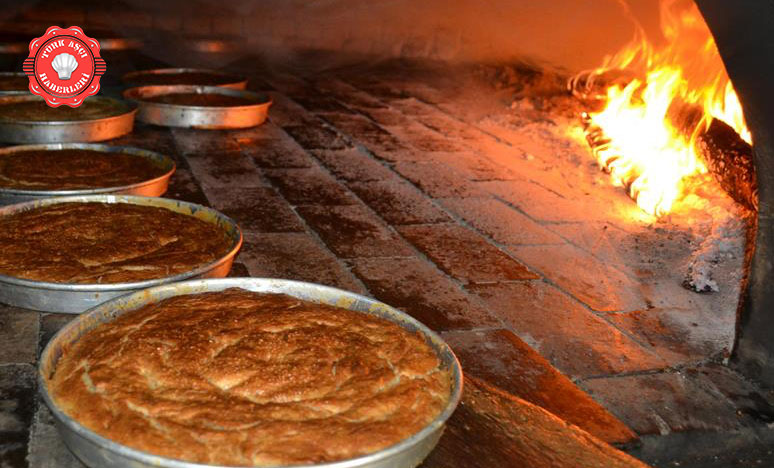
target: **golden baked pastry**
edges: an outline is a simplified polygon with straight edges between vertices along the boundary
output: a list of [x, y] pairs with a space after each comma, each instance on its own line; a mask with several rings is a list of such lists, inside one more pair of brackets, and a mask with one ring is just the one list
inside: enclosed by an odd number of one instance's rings
[[150, 180], [162, 176], [166, 171], [147, 158], [131, 154], [107, 152], [85, 149], [63, 149], [59, 150], [33, 150], [19, 151], [0, 155], [0, 187], [8, 189], [35, 190], [69, 190], [124, 186]]
[[224, 256], [232, 247], [232, 242], [224, 231], [213, 224], [162, 208], [119, 203], [61, 203], [0, 217], [0, 273], [15, 277], [48, 282], [85, 284], [131, 282], [166, 277], [192, 270]]
[[253, 100], [238, 96], [233, 96], [224, 94], [206, 93], [172, 93], [168, 94], [161, 94], [142, 98], [142, 100], [150, 102], [176, 105], [187, 106], [220, 107], [233, 107], [254, 105], [259, 104]]
[[450, 398], [451, 378], [421, 334], [414, 334], [389, 321], [359, 312], [308, 302], [284, 295], [253, 293], [238, 288], [220, 292], [178, 296], [124, 314], [88, 332], [61, 357], [49, 385], [51, 395], [60, 409], [86, 427], [107, 438], [153, 454], [194, 462], [233, 466], [267, 466], [320, 463], [351, 458], [386, 448], [420, 431], [442, 411]]

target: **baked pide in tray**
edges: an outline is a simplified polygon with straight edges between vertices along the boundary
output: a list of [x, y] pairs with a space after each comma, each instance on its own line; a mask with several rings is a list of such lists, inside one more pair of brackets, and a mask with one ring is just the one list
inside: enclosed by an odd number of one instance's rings
[[225, 87], [235, 89], [245, 89], [247, 82], [245, 77], [213, 70], [192, 68], [163, 68], [130, 72], [122, 77], [122, 81], [129, 86], [170, 85], [183, 85], [214, 86]]
[[75, 108], [64, 105], [57, 107], [49, 107], [43, 99], [32, 94], [0, 95], [0, 141], [12, 143], [56, 143], [101, 141], [118, 137], [130, 132], [133, 127], [136, 104], [101, 96], [93, 96], [86, 100], [79, 106]]
[[0, 217], [0, 243], [3, 247], [0, 257], [0, 273], [18, 278], [59, 283], [110, 283], [133, 282], [172, 276], [208, 263], [224, 255], [230, 248], [231, 243], [224, 232], [213, 224], [159, 207], [143, 206], [124, 203], [120, 204], [71, 202], [52, 205]]
[[126, 195], [92, 195], [44, 199], [0, 208], [0, 298], [0, 302], [33, 309], [66, 312], [80, 312], [94, 305], [126, 292], [158, 284], [199, 276], [225, 276], [241, 243], [241, 233], [233, 221], [212, 209], [176, 200]]
[[69, 143], [69, 144], [23, 145], [0, 149], [0, 204], [9, 204], [36, 199], [58, 196], [105, 193], [120, 193], [151, 196], [159, 196], [166, 191], [170, 177], [175, 169], [175, 163], [167, 156], [138, 148], [97, 144]]
[[[454, 354], [439, 337], [409, 316], [371, 299], [320, 285], [273, 279], [234, 278], [191, 281], [166, 285], [118, 298], [79, 317], [53, 339], [41, 356], [41, 390], [72, 450], [93, 467], [109, 459], [124, 466], [180, 466], [180, 461], [207, 466], [297, 466], [410, 468], [419, 464], [439, 439], [444, 423], [457, 404], [461, 390], [461, 372]], [[83, 444], [69, 436], [72, 430], [90, 443]]]
[[120, 102], [110, 98], [98, 97], [93, 97], [84, 101], [80, 106], [73, 108], [69, 106], [50, 107], [44, 100], [36, 96], [25, 96], [26, 99], [16, 98], [7, 98], [0, 101], [0, 121], [7, 122], [27, 121], [34, 122], [67, 121], [85, 121], [116, 116], [127, 110], [127, 107]]
[[146, 86], [131, 88], [124, 91], [123, 97], [137, 103], [139, 107], [137, 119], [146, 123], [165, 126], [207, 129], [227, 129], [246, 128], [259, 125], [265, 121], [272, 101], [268, 95], [247, 91], [214, 86], [171, 86]]

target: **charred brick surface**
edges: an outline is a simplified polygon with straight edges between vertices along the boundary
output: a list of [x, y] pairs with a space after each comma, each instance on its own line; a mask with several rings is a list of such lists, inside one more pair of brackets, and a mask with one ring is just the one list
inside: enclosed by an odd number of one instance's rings
[[24, 468], [28, 466], [26, 460], [27, 448], [32, 420], [35, 409], [35, 367], [29, 364], [5, 364], [0, 366], [0, 466], [5, 466], [11, 468]]

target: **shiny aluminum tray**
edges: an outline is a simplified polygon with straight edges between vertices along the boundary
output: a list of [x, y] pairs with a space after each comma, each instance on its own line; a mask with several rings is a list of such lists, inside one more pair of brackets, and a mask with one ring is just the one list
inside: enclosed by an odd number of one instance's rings
[[446, 421], [456, 408], [462, 394], [462, 370], [450, 347], [436, 334], [410, 316], [387, 305], [360, 295], [321, 285], [278, 279], [246, 278], [188, 281], [160, 286], [112, 300], [92, 309], [71, 322], [54, 336], [41, 355], [38, 373], [38, 387], [44, 400], [54, 415], [57, 427], [67, 446], [89, 467], [142, 468], [215, 468], [214, 466], [181, 461], [153, 455], [117, 443], [96, 434], [62, 412], [53, 401], [48, 391], [48, 381], [63, 353], [83, 335], [101, 323], [110, 321], [123, 313], [173, 296], [221, 290], [236, 287], [258, 292], [283, 293], [306, 300], [328, 304], [378, 316], [394, 322], [413, 332], [419, 331], [423, 334], [452, 376], [452, 390], [449, 402], [442, 412], [421, 431], [395, 445], [361, 457], [336, 462], [304, 466], [304, 468], [413, 468], [420, 464], [435, 446], [441, 435]]
[[[165, 75], [172, 75], [186, 73], [196, 73], [210, 75], [221, 80], [223, 84], [211, 85], [215, 86], [240, 90], [245, 90], [248, 81], [245, 77], [228, 73], [208, 69], [192, 68], [162, 68], [148, 70], [136, 71], [125, 74], [121, 80], [126, 84], [132, 86], [139, 86], [152, 85], [143, 81], [138, 82], [138, 78], [157, 77], [162, 77]], [[164, 83], [158, 83], [153, 85], [164, 85]], [[191, 85], [199, 85], [195, 83], [188, 83]]]
[[[87, 99], [94, 100], [102, 100], [104, 104], [113, 111], [105, 117], [86, 120], [62, 121], [44, 121], [0, 120], [0, 141], [11, 143], [56, 143], [101, 141], [119, 137], [132, 131], [137, 108], [135, 104], [101, 96], [94, 96]], [[29, 95], [14, 95], [0, 96], [0, 108], [6, 103], [41, 100], [40, 96]]]
[[75, 202], [128, 203], [137, 205], [158, 207], [192, 216], [223, 228], [232, 240], [232, 247], [226, 255], [210, 263], [184, 273], [168, 277], [128, 283], [96, 284], [84, 284], [58, 283], [30, 280], [0, 274], [0, 303], [34, 310], [54, 312], [79, 313], [115, 297], [154, 286], [195, 278], [209, 278], [226, 276], [242, 243], [242, 235], [240, 229], [232, 219], [210, 208], [178, 200], [130, 195], [89, 195], [52, 198], [17, 204], [0, 208], [0, 216], [61, 203]]
[[[263, 123], [267, 117], [269, 107], [272, 103], [271, 99], [266, 95], [253, 92], [213, 86], [145, 86], [126, 89], [123, 94], [124, 98], [136, 101], [139, 106], [137, 117], [141, 122], [164, 126], [206, 129], [233, 129], [254, 127]], [[245, 98], [253, 102], [253, 104], [242, 106], [219, 107], [184, 105], [151, 102], [143, 99], [154, 96], [178, 93], [218, 94]]]
[[47, 150], [52, 151], [70, 149], [78, 149], [134, 155], [151, 160], [156, 166], [165, 171], [162, 175], [152, 179], [122, 186], [93, 188], [89, 189], [52, 190], [31, 190], [6, 188], [0, 187], [0, 205], [6, 205], [40, 199], [65, 196], [105, 194], [109, 193], [157, 197], [166, 192], [170, 178], [175, 170], [175, 163], [170, 157], [143, 149], [131, 147], [100, 144], [74, 143], [56, 144], [14, 146], [0, 149], [0, 158], [9, 154], [34, 150]]

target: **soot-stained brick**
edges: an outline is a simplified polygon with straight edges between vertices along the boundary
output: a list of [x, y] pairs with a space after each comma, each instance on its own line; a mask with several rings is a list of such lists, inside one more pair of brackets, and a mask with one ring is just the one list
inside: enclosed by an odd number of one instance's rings
[[301, 206], [297, 208], [298, 212], [334, 253], [341, 258], [399, 256], [413, 255], [413, 251], [406, 242], [384, 225], [379, 218], [374, 215], [363, 205], [346, 205], [344, 206]]
[[9, 364], [0, 366], [0, 466], [12, 468], [24, 468], [28, 466], [26, 459], [28, 443], [35, 406], [36, 383], [35, 378], [36, 372], [34, 366], [27, 364]]
[[342, 149], [348, 147], [349, 143], [342, 138], [338, 133], [320, 124], [308, 124], [306, 125], [290, 125], [282, 127], [298, 144], [307, 149]]
[[300, 232], [304, 230], [303, 225], [298, 217], [292, 210], [287, 202], [271, 187], [255, 187], [253, 188], [233, 188], [229, 190], [211, 190], [209, 196], [213, 207], [236, 220], [241, 229], [252, 232]]
[[342, 185], [331, 176], [318, 167], [303, 169], [268, 169], [263, 172], [266, 176], [279, 190], [286, 199], [293, 205], [303, 205], [307, 204], [322, 205], [343, 205], [356, 203], [355, 197]]
[[381, 163], [371, 158], [360, 149], [355, 148], [340, 150], [314, 150], [313, 153], [322, 163], [327, 168], [337, 177], [346, 182], [369, 182], [383, 180], [391, 178], [396, 176], [390, 170]]
[[630, 442], [636, 438], [633, 432], [603, 408], [552, 366], [549, 362], [510, 331], [500, 330], [446, 332], [443, 336], [460, 360], [466, 375], [471, 375], [495, 385], [501, 389], [541, 407], [609, 443], [619, 443]]
[[31, 364], [35, 363], [39, 328], [39, 313], [32, 311], [0, 304], [0, 365], [5, 364], [27, 363]]
[[469, 229], [455, 224], [405, 226], [399, 228], [399, 232], [448, 274], [464, 283], [487, 283], [503, 281], [535, 279], [539, 276], [528, 270], [525, 266], [486, 241], [483, 237]]
[[584, 307], [553, 286], [542, 281], [524, 281], [520, 282], [469, 286], [468, 290], [480, 297], [492, 312], [496, 313], [517, 335], [539, 352], [566, 375], [576, 378], [660, 369], [666, 367], [665, 361], [630, 338], [606, 321]]
[[352, 260], [353, 270], [361, 279], [376, 298], [408, 313], [434, 330], [467, 329], [485, 327], [500, 326], [501, 322], [454, 283], [424, 260], [416, 258], [372, 258]]
[[244, 246], [238, 257], [239, 261], [245, 264], [251, 276], [291, 279], [328, 285], [360, 293], [364, 292], [362, 285], [355, 278], [339, 261], [310, 235], [305, 233], [259, 233], [261, 234], [246, 234]]
[[398, 177], [394, 177], [389, 180], [374, 181], [366, 183], [350, 183], [348, 187], [385, 220], [392, 225], [398, 225], [449, 222], [452, 218], [433, 203], [426, 195]]

